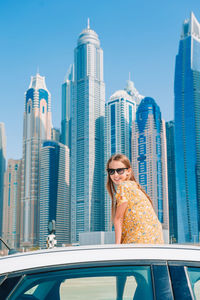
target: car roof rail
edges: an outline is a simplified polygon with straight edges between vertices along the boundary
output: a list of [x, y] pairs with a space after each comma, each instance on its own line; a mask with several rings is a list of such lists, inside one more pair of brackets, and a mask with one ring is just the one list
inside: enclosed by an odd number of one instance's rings
[[19, 253], [16, 249], [12, 248], [11, 249], [5, 241], [4, 241], [2, 237], [0, 237], [0, 241], [4, 244], [9, 251], [8, 250], [8, 255], [10, 255], [14, 254]]

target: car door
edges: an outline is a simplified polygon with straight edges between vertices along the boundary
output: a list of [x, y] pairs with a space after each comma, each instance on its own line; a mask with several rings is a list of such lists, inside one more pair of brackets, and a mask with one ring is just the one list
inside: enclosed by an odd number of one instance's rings
[[154, 300], [172, 300], [173, 296], [171, 283], [169, 275], [167, 262], [148, 262], [140, 260], [139, 262], [129, 261], [106, 263], [101, 262], [97, 263], [81, 264], [70, 266], [54, 267], [46, 269], [28, 270], [24, 272], [16, 274], [9, 274], [3, 278], [0, 287], [0, 295], [4, 295], [3, 299], [18, 300], [41, 300], [52, 299], [56, 300], [71, 299], [69, 300], [78, 299], [89, 299], [114, 300], [118, 299], [129, 300]]

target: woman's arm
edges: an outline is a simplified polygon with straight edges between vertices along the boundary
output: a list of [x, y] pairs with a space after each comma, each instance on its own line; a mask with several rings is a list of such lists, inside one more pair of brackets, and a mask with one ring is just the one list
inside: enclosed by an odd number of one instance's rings
[[115, 242], [116, 244], [120, 244], [121, 243], [122, 229], [123, 220], [125, 211], [127, 207], [128, 203], [127, 201], [125, 202], [124, 202], [118, 206], [117, 207], [115, 216], [114, 220], [115, 234]]

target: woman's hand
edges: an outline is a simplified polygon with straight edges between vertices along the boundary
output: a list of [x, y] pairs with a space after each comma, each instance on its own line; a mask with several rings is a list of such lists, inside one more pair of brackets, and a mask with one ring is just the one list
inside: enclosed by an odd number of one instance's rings
[[115, 236], [115, 243], [117, 244], [121, 244], [122, 228], [123, 221], [124, 217], [124, 214], [128, 204], [128, 201], [124, 202], [118, 206], [117, 207], [115, 216], [114, 220]]

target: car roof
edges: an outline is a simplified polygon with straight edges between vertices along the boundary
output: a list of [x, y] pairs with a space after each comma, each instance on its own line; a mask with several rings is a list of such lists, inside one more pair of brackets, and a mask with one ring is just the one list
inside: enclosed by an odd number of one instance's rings
[[177, 261], [200, 262], [200, 247], [196, 246], [174, 245], [148, 245], [131, 244], [127, 245], [108, 245], [86, 246], [60, 247], [52, 249], [39, 250], [30, 252], [19, 253], [7, 256], [0, 257], [0, 275], [7, 273], [38, 268], [47, 267], [78, 264], [87, 263], [107, 262], [134, 261], [148, 260], [153, 261]]

